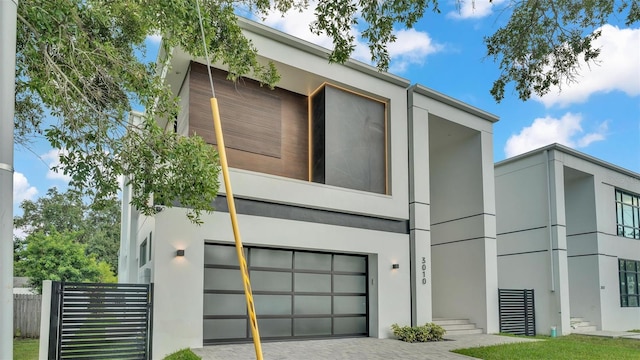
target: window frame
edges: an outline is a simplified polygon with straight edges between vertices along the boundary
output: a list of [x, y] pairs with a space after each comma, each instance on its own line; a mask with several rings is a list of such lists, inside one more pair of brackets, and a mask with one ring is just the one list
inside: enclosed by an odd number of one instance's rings
[[[619, 275], [618, 279], [619, 283], [620, 299], [620, 307], [640, 307], [640, 260], [620, 259], [619, 257], [618, 262], [618, 267]], [[635, 282], [631, 289], [634, 293], [629, 293], [630, 288], [628, 282], [629, 276], [633, 277]]]
[[[627, 238], [640, 240], [640, 195], [635, 194], [621, 189], [615, 189], [616, 235]], [[625, 210], [631, 208], [630, 221], [625, 214]], [[626, 198], [630, 198], [630, 202], [626, 202]], [[630, 235], [627, 231], [631, 231]]]
[[139, 267], [143, 267], [147, 262], [147, 238], [146, 238], [140, 243], [139, 250]]

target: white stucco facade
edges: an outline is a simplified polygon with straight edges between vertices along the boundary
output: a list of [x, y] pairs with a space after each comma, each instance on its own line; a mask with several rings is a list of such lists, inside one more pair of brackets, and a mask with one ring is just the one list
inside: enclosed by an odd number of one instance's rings
[[[269, 249], [364, 256], [367, 261], [367, 336], [384, 338], [391, 336], [391, 324], [423, 324], [439, 317], [469, 319], [486, 333], [498, 332], [497, 293], [496, 237], [492, 140], [492, 126], [497, 117], [420, 86], [410, 87], [408, 81], [354, 61], [344, 65], [328, 64], [325, 50], [256, 24], [243, 21], [246, 35], [252, 40], [263, 60], [273, 60], [282, 78], [277, 87], [307, 96], [323, 84], [328, 83], [386, 103], [386, 164], [388, 190], [383, 194], [346, 188], [234, 168], [229, 169], [234, 195], [240, 204], [238, 220], [245, 248]], [[128, 206], [129, 190], [125, 188], [119, 273], [120, 282], [154, 282], [154, 359], [184, 347], [202, 347], [206, 329], [203, 325], [207, 246], [213, 244], [234, 244], [234, 237], [223, 196], [215, 213], [204, 215], [201, 227], [190, 223], [183, 208], [164, 208], [153, 217], [145, 217]], [[188, 71], [191, 58], [176, 49], [167, 79], [184, 105], [189, 103]], [[185, 108], [177, 119], [177, 132], [186, 135], [190, 113]], [[149, 254], [140, 254], [141, 246], [145, 241]], [[184, 250], [184, 256], [176, 256], [176, 250]], [[223, 186], [219, 195], [227, 194]], [[141, 266], [141, 256], [147, 261]]]
[[556, 326], [559, 334], [572, 333], [570, 318], [582, 318], [595, 325], [598, 330], [628, 330], [640, 327], [640, 307], [622, 307], [618, 265], [618, 259], [640, 261], [640, 240], [617, 235], [615, 189], [635, 194], [640, 194], [640, 175], [604, 162], [560, 145], [554, 144], [498, 163], [495, 168], [496, 190], [499, 287], [504, 288], [535, 289], [536, 330], [540, 333], [548, 333], [551, 326]]

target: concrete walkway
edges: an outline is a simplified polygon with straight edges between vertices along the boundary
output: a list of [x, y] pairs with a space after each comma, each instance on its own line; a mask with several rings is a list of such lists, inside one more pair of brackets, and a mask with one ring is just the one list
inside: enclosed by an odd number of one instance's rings
[[[441, 359], [445, 360], [454, 359], [471, 359], [473, 358], [449, 352], [455, 349], [519, 342], [536, 341], [538, 340], [483, 334], [475, 334], [471, 335], [465, 335], [445, 336], [446, 341], [423, 343], [407, 343], [393, 339], [359, 338], [277, 342], [268, 342], [262, 344], [264, 360], [382, 360], [397, 359], [410, 360]], [[192, 350], [204, 360], [246, 360], [255, 359], [255, 352], [253, 344], [239, 344], [235, 345], [216, 345]]]
[[589, 332], [580, 332], [575, 334], [577, 335], [598, 336], [598, 337], [621, 338], [640, 340], [640, 333], [629, 332], [621, 331], [591, 331]]

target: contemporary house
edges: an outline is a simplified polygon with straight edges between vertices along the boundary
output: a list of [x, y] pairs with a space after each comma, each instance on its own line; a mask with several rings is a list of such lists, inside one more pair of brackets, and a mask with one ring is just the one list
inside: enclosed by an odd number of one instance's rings
[[536, 327], [539, 333], [548, 333], [551, 326], [556, 326], [559, 335], [586, 330], [626, 330], [640, 328], [640, 295], [638, 282], [640, 278], [640, 175], [560, 145], [554, 144], [495, 164], [499, 288], [535, 289]]
[[[235, 197], [261, 335], [265, 339], [298, 339], [354, 336], [389, 337], [391, 324], [422, 324], [438, 318], [468, 319], [479, 332], [498, 332], [497, 295], [498, 286], [492, 130], [495, 116], [434, 91], [356, 61], [330, 65], [324, 49], [242, 18], [239, 22], [265, 61], [273, 61], [282, 77], [275, 90], [266, 89], [247, 77], [236, 83], [227, 82], [224, 67], [215, 65], [213, 70]], [[119, 275], [120, 282], [154, 282], [154, 356], [160, 357], [176, 349], [225, 342], [251, 342], [246, 306], [223, 187], [220, 192], [215, 213], [205, 216], [203, 226], [192, 225], [181, 207], [167, 208], [152, 217], [144, 216], [128, 205], [130, 189], [123, 189], [123, 215]], [[182, 111], [176, 121], [160, 125], [188, 137], [196, 133], [215, 146], [209, 101], [207, 68], [203, 61], [174, 48], [165, 79], [182, 101]], [[160, 65], [167, 54], [160, 54]]]

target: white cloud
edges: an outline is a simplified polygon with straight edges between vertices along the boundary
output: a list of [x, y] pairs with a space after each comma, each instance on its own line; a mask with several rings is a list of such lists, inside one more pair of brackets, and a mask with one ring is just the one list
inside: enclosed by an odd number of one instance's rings
[[562, 118], [558, 119], [551, 117], [539, 118], [535, 119], [531, 125], [522, 129], [519, 134], [511, 136], [507, 141], [504, 149], [506, 157], [511, 157], [547, 145], [554, 143], [559, 143], [572, 148], [583, 148], [589, 146], [592, 142], [605, 140], [608, 129], [608, 124], [606, 121], [600, 124], [595, 131], [585, 134], [581, 126], [582, 118], [581, 114], [566, 113]]
[[388, 49], [391, 60], [391, 72], [404, 72], [409, 65], [414, 64], [422, 65], [426, 57], [429, 55], [443, 50], [444, 46], [440, 44], [435, 43], [427, 33], [418, 31], [414, 29], [401, 29], [396, 32], [397, 40], [393, 43], [389, 44]]
[[[391, 60], [391, 72], [402, 72], [410, 65], [414, 64], [421, 65], [427, 56], [445, 49], [443, 45], [435, 43], [427, 33], [412, 29], [402, 29], [394, 32], [397, 38], [396, 42], [389, 44], [388, 49]], [[293, 10], [286, 13], [284, 17], [278, 12], [272, 12], [262, 21], [266, 25], [272, 27], [296, 37], [328, 49], [333, 49], [333, 42], [326, 34], [318, 35], [314, 34], [309, 30], [309, 26], [315, 19], [314, 10], [316, 3], [312, 1], [307, 9], [300, 12]], [[350, 57], [371, 64], [371, 57], [368, 46], [360, 37], [360, 32], [353, 27], [350, 32], [355, 38], [355, 49]]]
[[601, 28], [603, 34], [592, 44], [596, 48], [600, 48], [601, 52], [596, 64], [587, 65], [582, 60], [576, 82], [563, 84], [561, 88], [555, 86], [546, 96], [534, 98], [548, 107], [555, 105], [564, 106], [575, 103], [585, 103], [591, 95], [597, 93], [608, 93], [614, 91], [620, 91], [630, 96], [640, 95], [640, 53], [639, 49], [640, 41], [640, 28], [634, 29], [623, 29], [610, 25], [606, 25]]
[[36, 196], [38, 192], [36, 188], [30, 185], [27, 178], [23, 174], [18, 172], [14, 172], [13, 177], [13, 203], [18, 204], [25, 200], [32, 200]]
[[50, 151], [40, 156], [44, 161], [48, 163], [49, 170], [46, 175], [46, 178], [52, 180], [60, 180], [68, 183], [71, 179], [70, 175], [65, 175], [62, 170], [55, 171], [53, 168], [60, 165], [59, 156], [67, 151], [65, 150], [51, 149]]
[[485, 17], [491, 14], [494, 7], [504, 2], [505, 0], [460, 0], [460, 8], [450, 12], [446, 15], [451, 18], [462, 19], [477, 19]]

